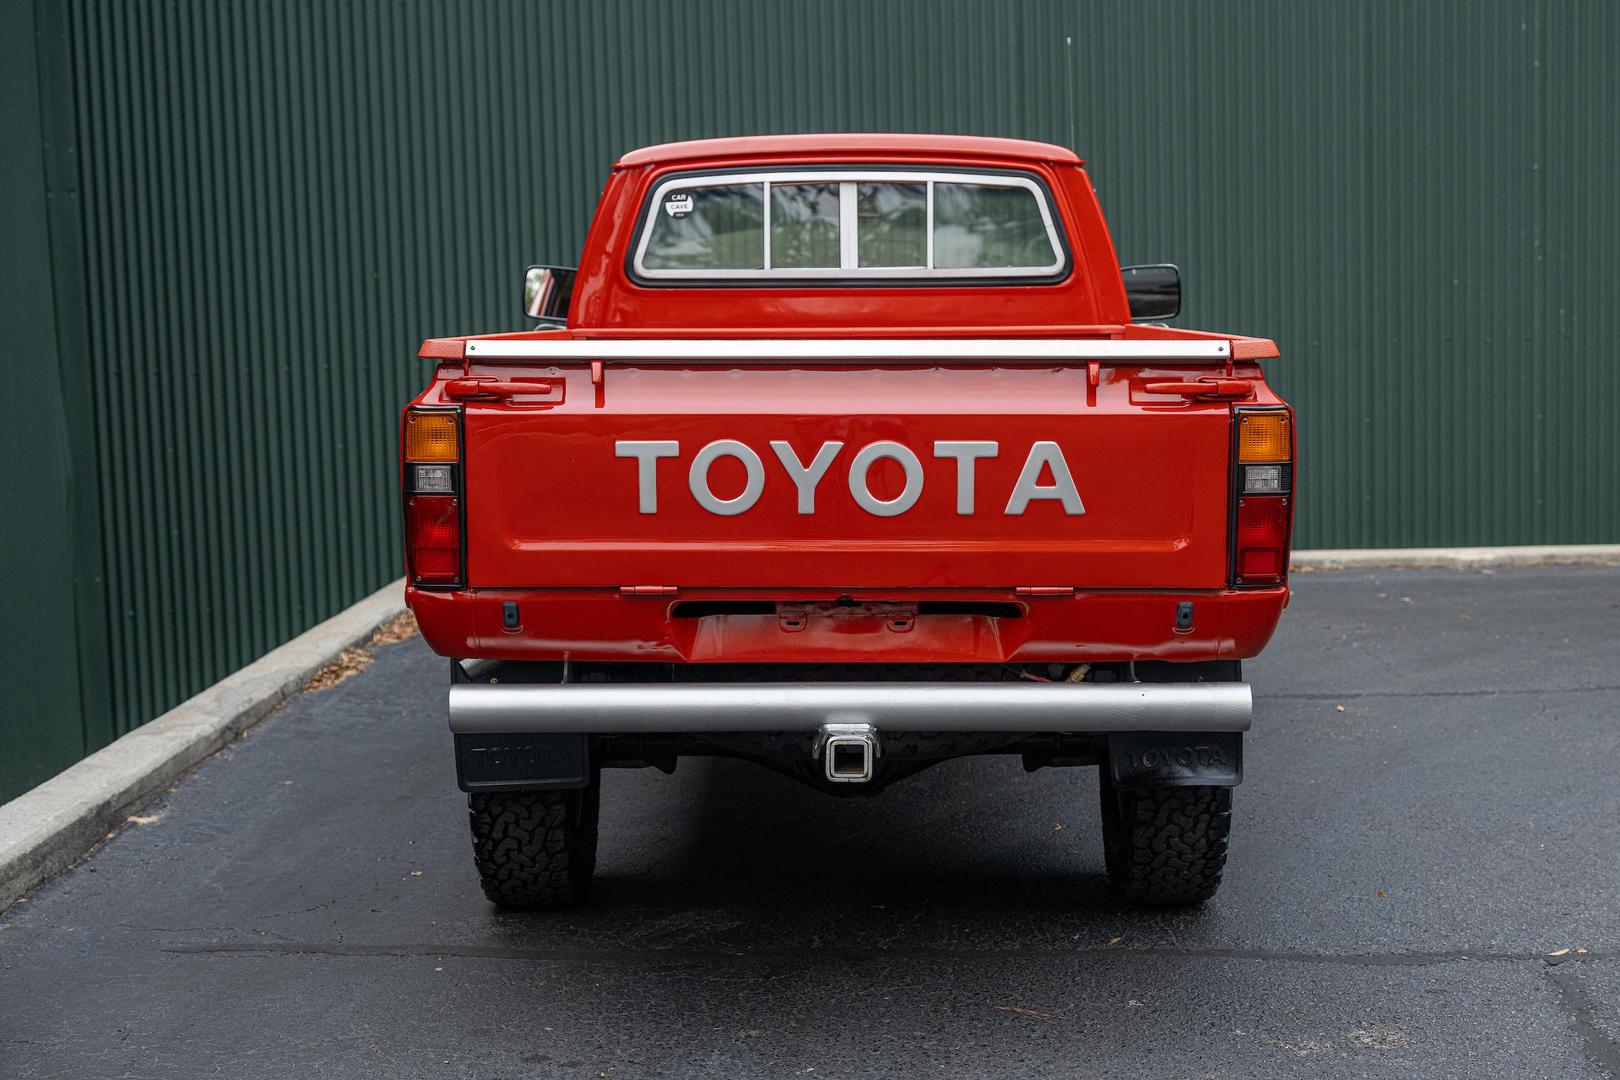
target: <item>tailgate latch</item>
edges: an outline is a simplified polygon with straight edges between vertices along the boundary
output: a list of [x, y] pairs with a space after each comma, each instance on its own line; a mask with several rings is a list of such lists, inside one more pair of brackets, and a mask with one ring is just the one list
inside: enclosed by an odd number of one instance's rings
[[1253, 385], [1248, 379], [1205, 377], [1194, 380], [1151, 382], [1144, 384], [1143, 390], [1152, 393], [1177, 394], [1191, 399], [1206, 400], [1232, 400], [1250, 397], [1253, 393]]
[[530, 379], [503, 380], [488, 376], [469, 376], [450, 380], [444, 384], [443, 393], [447, 399], [461, 401], [498, 401], [516, 397], [525, 399], [524, 404], [561, 404], [564, 398], [564, 382], [551, 379]]

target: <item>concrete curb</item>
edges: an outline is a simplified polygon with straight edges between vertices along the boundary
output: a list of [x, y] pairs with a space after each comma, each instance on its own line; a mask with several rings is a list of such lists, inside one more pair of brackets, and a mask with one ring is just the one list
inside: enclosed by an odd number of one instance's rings
[[297, 637], [163, 715], [130, 732], [37, 787], [0, 806], [0, 912], [66, 868], [195, 765], [235, 739], [305, 685], [317, 671], [346, 648], [368, 639], [379, 626], [403, 612], [403, 580], [398, 580]]
[[1389, 549], [1305, 550], [1292, 552], [1291, 569], [1299, 571], [1349, 569], [1449, 568], [1462, 569], [1510, 566], [1599, 564], [1620, 566], [1620, 543], [1619, 544]]

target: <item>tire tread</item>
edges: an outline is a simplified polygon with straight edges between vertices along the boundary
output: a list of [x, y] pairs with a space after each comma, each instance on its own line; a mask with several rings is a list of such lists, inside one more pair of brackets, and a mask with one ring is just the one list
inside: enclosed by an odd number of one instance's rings
[[586, 896], [594, 866], [598, 791], [595, 784], [581, 790], [476, 793], [468, 798], [474, 858], [486, 898], [500, 907], [518, 910], [538, 910], [577, 904]]
[[1230, 831], [1231, 787], [1202, 786], [1167, 787], [1136, 791], [1116, 791], [1104, 784], [1102, 812], [1117, 814], [1112, 830], [1105, 822], [1105, 842], [1109, 843], [1108, 871], [1115, 891], [1129, 902], [1157, 906], [1191, 906], [1211, 899], [1218, 889], [1224, 868]]

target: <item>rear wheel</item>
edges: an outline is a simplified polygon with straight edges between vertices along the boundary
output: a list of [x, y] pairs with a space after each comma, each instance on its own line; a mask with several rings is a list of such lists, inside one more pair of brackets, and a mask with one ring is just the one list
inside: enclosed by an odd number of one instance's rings
[[1230, 828], [1231, 788], [1211, 786], [1162, 787], [1128, 791], [1114, 788], [1105, 763], [1102, 768], [1101, 805], [1106, 867], [1112, 887], [1121, 898], [1134, 903], [1161, 906], [1189, 906], [1211, 899], [1218, 889], [1225, 861]]
[[500, 907], [517, 910], [539, 910], [581, 903], [589, 889], [595, 863], [600, 785], [599, 777], [594, 777], [586, 788], [571, 790], [477, 793], [468, 798], [475, 861], [486, 897]]

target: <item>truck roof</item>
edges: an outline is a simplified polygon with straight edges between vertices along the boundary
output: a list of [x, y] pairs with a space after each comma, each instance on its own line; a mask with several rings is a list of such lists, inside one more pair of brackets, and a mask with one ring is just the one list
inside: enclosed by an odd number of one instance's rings
[[1081, 159], [1070, 149], [1042, 142], [994, 137], [922, 134], [841, 133], [734, 137], [665, 143], [630, 151], [615, 162], [615, 169], [688, 161], [779, 155], [889, 152], [1004, 157], [1082, 165]]

